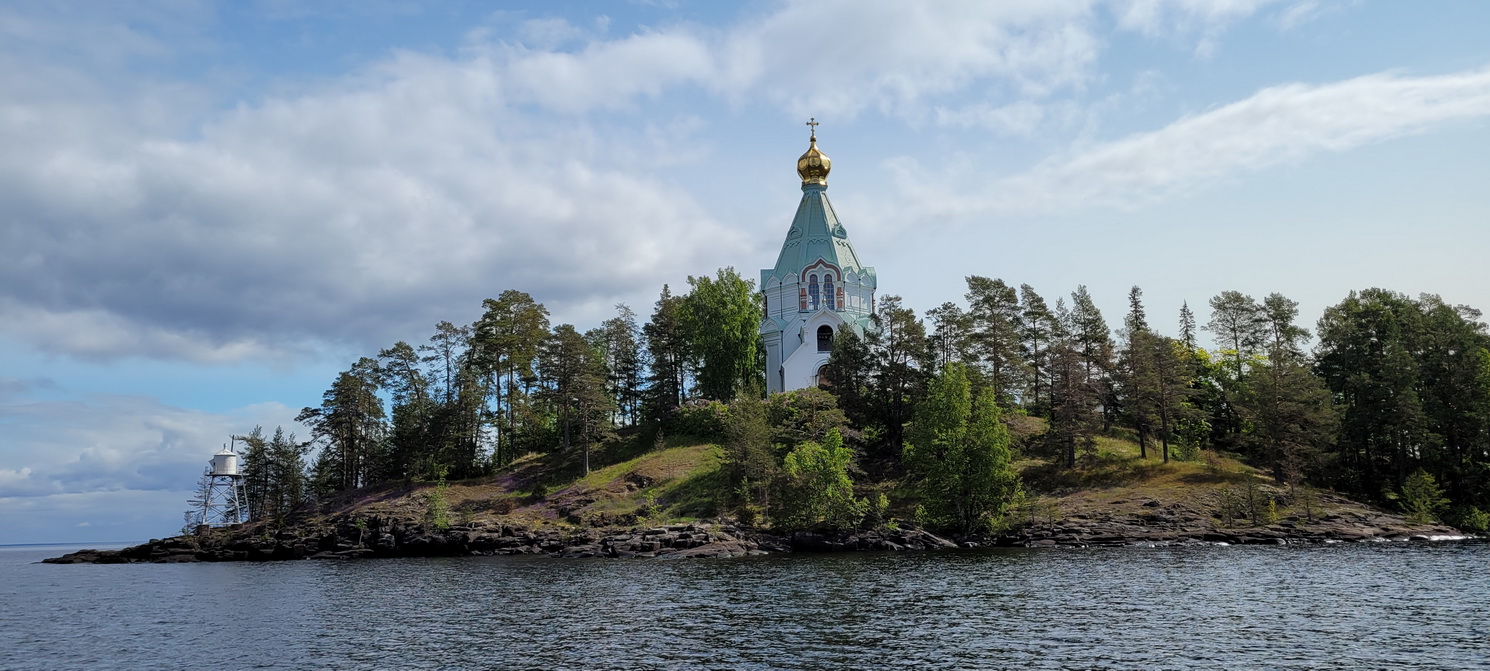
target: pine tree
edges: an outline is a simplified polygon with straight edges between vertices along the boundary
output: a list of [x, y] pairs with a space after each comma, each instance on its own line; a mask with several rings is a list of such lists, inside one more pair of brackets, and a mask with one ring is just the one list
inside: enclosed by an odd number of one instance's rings
[[1101, 389], [1089, 375], [1088, 361], [1078, 337], [1072, 313], [1066, 309], [1063, 300], [1058, 299], [1054, 313], [1059, 327], [1053, 338], [1049, 353], [1049, 366], [1051, 379], [1050, 426], [1045, 436], [1046, 444], [1070, 469], [1076, 466], [1079, 453], [1093, 451], [1095, 447], [1095, 435], [1101, 421], [1098, 411], [1101, 401]]
[[436, 411], [435, 403], [430, 394], [431, 383], [421, 368], [421, 360], [414, 348], [405, 342], [400, 341], [379, 353], [380, 384], [391, 396], [391, 425], [385, 462], [380, 469], [383, 478], [410, 480], [420, 474], [432, 472], [433, 465], [430, 447], [433, 439], [429, 434]]
[[668, 286], [664, 285], [650, 321], [642, 327], [651, 364], [648, 392], [651, 419], [661, 418], [662, 414], [681, 405], [687, 391], [687, 380], [692, 356], [689, 346], [688, 335], [682, 320], [683, 299], [672, 295]]
[[545, 395], [555, 409], [562, 437], [562, 452], [567, 455], [576, 439], [580, 446], [580, 461], [583, 473], [588, 475], [590, 468], [590, 456], [593, 446], [609, 436], [612, 399], [606, 392], [604, 368], [599, 353], [570, 324], [560, 324], [540, 352], [540, 370], [545, 382]]
[[940, 306], [927, 311], [926, 316], [933, 326], [933, 333], [931, 337], [935, 354], [934, 364], [939, 369], [953, 362], [966, 362], [967, 357], [966, 352], [969, 338], [970, 320], [960, 307], [950, 302], [945, 302]]
[[1136, 430], [1140, 449], [1140, 458], [1146, 459], [1148, 455], [1148, 442], [1161, 418], [1157, 405], [1158, 383], [1154, 369], [1159, 363], [1153, 360], [1158, 353], [1154, 340], [1159, 337], [1149, 330], [1142, 302], [1142, 293], [1140, 287], [1134, 286], [1129, 291], [1130, 312], [1124, 317], [1124, 327], [1121, 334], [1125, 343], [1119, 355], [1118, 384], [1120, 392], [1120, 407]]
[[1188, 351], [1192, 351], [1196, 350], [1198, 346], [1196, 338], [1196, 321], [1193, 313], [1188, 306], [1188, 301], [1182, 302], [1179, 320], [1180, 336], [1179, 340]]
[[972, 362], [986, 375], [999, 403], [1011, 404], [1015, 390], [1021, 388], [1025, 375], [1024, 362], [1020, 352], [1021, 340], [1019, 330], [1021, 315], [1017, 292], [1001, 280], [969, 275], [966, 279], [968, 287], [966, 298], [969, 304], [970, 349], [974, 356]]
[[1314, 461], [1327, 445], [1337, 429], [1337, 420], [1328, 391], [1321, 380], [1313, 374], [1303, 352], [1303, 343], [1310, 333], [1294, 324], [1298, 304], [1274, 292], [1266, 298], [1258, 310], [1260, 341], [1266, 355], [1253, 361], [1240, 388], [1243, 394], [1236, 399], [1238, 411], [1251, 429], [1242, 442], [1268, 466], [1278, 481], [1297, 482], [1306, 466]]
[[905, 424], [911, 420], [915, 408], [924, 395], [933, 353], [923, 325], [910, 308], [903, 307], [899, 296], [890, 295], [881, 299], [875, 321], [866, 334], [867, 344], [873, 361], [874, 377], [873, 391], [875, 411], [882, 419], [885, 430], [884, 454], [898, 456], [903, 452]]
[[337, 377], [336, 382], [323, 395], [323, 404], [318, 408], [304, 407], [295, 420], [311, 427], [312, 433], [323, 445], [318, 463], [325, 493], [356, 488], [368, 483], [370, 471], [375, 462], [377, 448], [384, 435], [384, 411], [377, 395], [379, 374], [376, 361], [365, 357]]
[[607, 390], [613, 399], [618, 415], [618, 423], [635, 426], [641, 414], [642, 393], [644, 386], [644, 359], [641, 345], [642, 335], [633, 311], [624, 303], [616, 305], [617, 315], [603, 322], [600, 328], [600, 344], [607, 373], [606, 382]]
[[493, 462], [498, 465], [508, 463], [522, 452], [518, 446], [523, 439], [522, 409], [527, 405], [525, 380], [534, 378], [533, 365], [540, 347], [548, 339], [550, 323], [548, 310], [525, 292], [506, 289], [495, 299], [483, 300], [484, 314], [473, 326], [471, 341], [473, 366], [480, 374], [491, 379], [489, 386], [494, 399], [491, 417], [495, 422], [495, 445], [493, 451]]
[[1079, 353], [1087, 386], [1096, 394], [1103, 430], [1109, 430], [1117, 414], [1116, 390], [1111, 377], [1113, 354], [1113, 344], [1108, 326], [1084, 285], [1079, 285], [1076, 291], [1072, 293], [1072, 306], [1067, 327], [1074, 345]]
[[1020, 333], [1022, 354], [1030, 369], [1030, 394], [1025, 406], [1034, 414], [1044, 414], [1049, 408], [1049, 352], [1056, 334], [1060, 329], [1054, 314], [1040, 295], [1027, 283], [1020, 286], [1020, 316], [1021, 320]]

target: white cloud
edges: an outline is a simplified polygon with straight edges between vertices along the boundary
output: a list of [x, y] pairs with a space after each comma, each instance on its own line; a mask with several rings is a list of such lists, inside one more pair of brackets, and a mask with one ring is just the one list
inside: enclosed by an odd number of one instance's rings
[[0, 404], [0, 500], [102, 491], [131, 490], [149, 491], [189, 489], [214, 451], [232, 435], [244, 433], [258, 424], [271, 431], [277, 426], [305, 435], [303, 428], [293, 422], [295, 410], [277, 403], [258, 404], [227, 413], [211, 413], [168, 406], [148, 398], [129, 396], [93, 396], [80, 401], [13, 401]]
[[953, 178], [965, 168], [927, 176], [912, 159], [895, 162], [913, 211], [961, 216], [976, 214], [1050, 215], [1106, 208], [1131, 208], [1188, 193], [1230, 176], [1257, 171], [1277, 164], [1302, 160], [1322, 152], [1336, 152], [1425, 130], [1446, 122], [1490, 115], [1490, 68], [1437, 76], [1413, 77], [1384, 72], [1326, 85], [1293, 84], [1264, 89], [1244, 100], [1181, 119], [1161, 129], [1075, 150], [1071, 155], [1048, 160], [1027, 173], [981, 187]]
[[1129, 0], [1111, 5], [1121, 28], [1138, 31], [1149, 37], [1167, 37], [1171, 39], [1193, 41], [1196, 56], [1203, 59], [1213, 57], [1219, 46], [1220, 37], [1228, 27], [1238, 20], [1252, 15], [1267, 5], [1276, 4], [1280, 0]]
[[741, 97], [760, 95], [797, 115], [852, 116], [867, 108], [916, 116], [923, 101], [984, 80], [1025, 94], [1044, 95], [1056, 89], [1081, 85], [1087, 79], [1098, 52], [1098, 42], [1092, 33], [1090, 3], [1012, 2], [964, 2], [949, 6], [945, 3], [839, 2], [796, 2], [765, 18], [732, 31], [721, 46], [721, 71], [715, 87], [724, 94]]
[[977, 104], [954, 109], [939, 107], [936, 114], [938, 124], [964, 128], [981, 127], [1000, 135], [1027, 136], [1034, 132], [1046, 118], [1046, 109], [1040, 105], [1028, 100], [1021, 100], [1007, 105]]
[[189, 489], [151, 491], [119, 490], [66, 494], [42, 497], [0, 498], [0, 543], [120, 543], [135, 544], [152, 537], [163, 537], [177, 533], [182, 525], [182, 516], [191, 493]]
[[1359, 4], [1354, 0], [1344, 0], [1327, 3], [1317, 0], [1305, 0], [1289, 6], [1279, 11], [1274, 20], [1279, 29], [1283, 31], [1292, 31], [1332, 13], [1337, 12], [1350, 5]]
[[6, 330], [41, 349], [100, 356], [134, 353], [212, 361], [257, 355], [321, 338], [384, 346], [396, 334], [474, 309], [482, 298], [511, 287], [527, 289], [559, 306], [603, 296], [605, 304], [710, 262], [702, 256], [739, 240], [676, 187], [650, 176], [645, 157], [630, 149], [642, 136], [601, 136], [587, 122], [536, 123], [504, 98], [511, 75], [485, 56], [454, 60], [404, 53], [335, 90], [238, 108], [202, 128], [198, 139], [178, 140], [148, 134], [89, 104], [78, 103], [59, 116], [17, 103], [13, 114], [0, 116], [0, 139], [9, 149], [0, 159], [0, 189], [9, 210], [0, 216], [0, 247], [21, 251], [18, 260], [0, 269]]
[[[1070, 111], [1045, 99], [1089, 84], [1102, 46], [1095, 2], [967, 2], [944, 4], [836, 0], [786, 3], [761, 18], [717, 28], [680, 23], [608, 38], [603, 20], [593, 30], [544, 16], [512, 22], [513, 42], [479, 32], [453, 56], [396, 51], [338, 79], [282, 82], [269, 89], [296, 90], [214, 110], [212, 88], [129, 70], [140, 59], [164, 60], [212, 54], [190, 27], [208, 13], [152, 9], [140, 24], [112, 16], [82, 20], [93, 57], [65, 57], [66, 12], [0, 12], [0, 35], [36, 35], [23, 46], [0, 45], [0, 89], [10, 94], [0, 105], [0, 246], [16, 256], [0, 268], [0, 331], [41, 350], [104, 358], [133, 354], [207, 362], [279, 356], [332, 340], [368, 350], [474, 311], [481, 299], [507, 288], [528, 290], [570, 320], [719, 264], [748, 239], [702, 207], [676, 180], [705, 154], [673, 150], [709, 127], [698, 94], [738, 106], [760, 103], [803, 116], [848, 117], [868, 110], [1021, 136]], [[1159, 32], [1193, 24], [1211, 31], [1254, 11], [1260, 2], [1170, 2], [1133, 5], [1120, 20], [1129, 29]], [[645, 105], [652, 121], [639, 131], [633, 115]], [[960, 97], [974, 86], [984, 102], [968, 105]]]

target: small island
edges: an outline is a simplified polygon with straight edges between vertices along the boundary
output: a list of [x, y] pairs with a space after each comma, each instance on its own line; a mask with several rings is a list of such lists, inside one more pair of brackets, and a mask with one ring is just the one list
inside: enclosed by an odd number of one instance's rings
[[[1490, 528], [1490, 335], [1472, 308], [1375, 289], [1354, 292], [1321, 315], [1313, 332], [1299, 325], [1297, 303], [1276, 292], [1261, 300], [1230, 290], [1211, 298], [1208, 323], [1181, 304], [1171, 336], [1151, 318], [1136, 285], [1119, 329], [1111, 329], [1084, 285], [1050, 304], [1031, 286], [970, 274], [962, 305], [949, 301], [919, 316], [896, 295], [878, 295], [878, 273], [862, 263], [826, 192], [832, 162], [818, 146], [814, 119], [808, 149], [796, 162], [802, 195], [774, 266], [761, 270], [758, 285], [729, 268], [688, 280], [689, 292], [676, 296], [666, 284], [646, 324], [626, 305], [593, 330], [550, 324], [548, 310], [525, 291], [509, 290], [483, 302], [483, 316], [467, 326], [441, 321], [425, 344], [396, 343], [351, 365], [297, 420], [312, 429], [312, 441], [256, 429], [242, 437], [244, 499], [232, 512], [250, 521], [216, 527], [189, 510], [183, 535], [117, 551], [82, 551], [49, 562], [210, 561], [534, 553], [567, 557], [737, 556], [763, 552], [1206, 543], [1273, 544], [1461, 537]], [[1215, 339], [1210, 351], [1197, 342], [1202, 329]]]

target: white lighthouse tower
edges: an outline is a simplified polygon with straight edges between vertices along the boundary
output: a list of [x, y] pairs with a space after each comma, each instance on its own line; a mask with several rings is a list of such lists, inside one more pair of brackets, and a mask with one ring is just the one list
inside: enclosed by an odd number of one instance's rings
[[249, 517], [246, 498], [243, 492], [243, 478], [239, 464], [239, 455], [228, 446], [224, 446], [222, 450], [214, 455], [202, 478], [197, 499], [192, 502], [197, 505], [196, 525], [216, 527], [245, 523]]

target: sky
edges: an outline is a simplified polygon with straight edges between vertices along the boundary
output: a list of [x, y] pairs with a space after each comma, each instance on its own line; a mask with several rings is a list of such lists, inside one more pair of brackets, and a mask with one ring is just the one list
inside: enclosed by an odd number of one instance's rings
[[319, 399], [338, 371], [396, 341], [425, 342], [439, 320], [468, 324], [503, 289], [528, 291], [561, 322], [592, 328], [625, 302], [645, 318], [661, 289], [730, 266], [749, 279], [773, 263], [800, 196], [795, 166], [815, 117], [820, 148], [834, 160], [828, 193], [862, 260], [877, 269], [881, 296], [895, 294], [919, 312], [962, 297], [968, 274], [1030, 284], [1050, 302], [1086, 285], [1111, 325], [1120, 325], [1130, 286], [1142, 287], [1150, 323], [1173, 332], [1183, 301], [1205, 322], [1210, 298], [1226, 290], [1296, 299], [1305, 327], [1353, 290], [1376, 287], [1490, 309], [1490, 39], [1490, 3], [1288, 0], [662, 2], [136, 1], [7, 0], [0, 15], [0, 543], [137, 541], [176, 533], [197, 475], [227, 439], [259, 425], [309, 435], [292, 417]]

